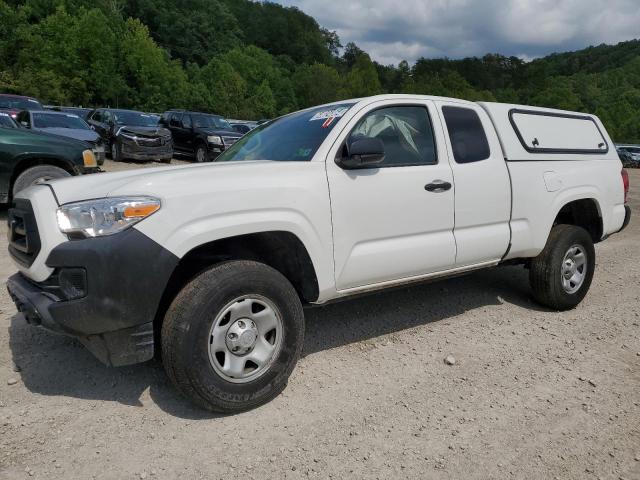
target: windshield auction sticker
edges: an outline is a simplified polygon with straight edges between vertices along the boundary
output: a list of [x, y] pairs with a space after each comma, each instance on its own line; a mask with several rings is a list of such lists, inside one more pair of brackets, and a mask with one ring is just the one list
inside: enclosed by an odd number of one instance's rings
[[322, 124], [322, 128], [326, 128], [330, 126], [336, 118], [342, 117], [349, 109], [348, 107], [341, 107], [329, 110], [321, 111], [315, 114], [309, 121], [313, 121], [324, 120], [324, 123]]

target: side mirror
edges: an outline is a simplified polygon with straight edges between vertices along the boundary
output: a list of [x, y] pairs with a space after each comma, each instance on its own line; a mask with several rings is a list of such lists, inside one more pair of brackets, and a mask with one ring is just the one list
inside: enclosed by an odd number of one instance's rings
[[348, 148], [348, 156], [336, 160], [336, 162], [342, 169], [354, 169], [367, 168], [380, 163], [385, 159], [385, 153], [384, 144], [380, 139], [369, 137], [364, 137], [354, 141]]
[[23, 127], [28, 128], [29, 128], [29, 123], [25, 121], [21, 121], [20, 123]]

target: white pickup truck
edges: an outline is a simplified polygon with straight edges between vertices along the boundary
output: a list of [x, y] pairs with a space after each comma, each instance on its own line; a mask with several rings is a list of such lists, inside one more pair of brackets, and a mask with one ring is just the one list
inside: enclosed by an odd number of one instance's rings
[[9, 250], [20, 272], [8, 279], [9, 292], [28, 322], [80, 339], [103, 362], [116, 366], [149, 360], [157, 350], [174, 385], [198, 405], [214, 411], [235, 412], [258, 406], [277, 395], [285, 386], [301, 352], [304, 332], [303, 305], [318, 304], [376, 290], [517, 262], [529, 269], [533, 297], [550, 309], [573, 309], [588, 292], [595, 267], [594, 244], [625, 228], [631, 214], [626, 202], [629, 181], [601, 120], [591, 115], [531, 107], [409, 95], [385, 95], [311, 108], [276, 119], [247, 134], [214, 163], [113, 173], [47, 182], [21, 192], [9, 214]]

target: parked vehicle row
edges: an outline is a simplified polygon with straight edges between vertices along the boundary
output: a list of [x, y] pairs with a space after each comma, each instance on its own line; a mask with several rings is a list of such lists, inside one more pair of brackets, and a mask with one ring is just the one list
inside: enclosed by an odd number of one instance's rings
[[[260, 122], [234, 120], [232, 124], [219, 115], [185, 110], [170, 110], [161, 115], [132, 110], [105, 108], [90, 109], [86, 108], [48, 105], [44, 106], [36, 99], [22, 95], [0, 95], [0, 112], [4, 108], [11, 118], [18, 121], [18, 125], [34, 130], [46, 130], [50, 133], [87, 140], [91, 145], [98, 160], [102, 164], [106, 153], [115, 161], [126, 160], [153, 160], [169, 163], [174, 154], [191, 158], [197, 162], [211, 161], [231, 146], [243, 135], [255, 128]], [[100, 139], [85, 130], [96, 131]], [[10, 124], [9, 120], [3, 119], [3, 123]], [[53, 112], [58, 112], [59, 116], [55, 117]], [[48, 125], [40, 127], [39, 123]]]

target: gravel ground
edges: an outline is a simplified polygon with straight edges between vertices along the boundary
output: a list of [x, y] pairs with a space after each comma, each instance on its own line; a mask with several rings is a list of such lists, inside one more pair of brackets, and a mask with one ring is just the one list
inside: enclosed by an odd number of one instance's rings
[[[4, 291], [0, 294], [0, 477], [4, 479], [137, 478], [285, 478], [546, 479], [640, 479], [640, 222], [639, 170], [630, 172], [632, 185], [631, 203], [637, 213], [628, 229], [597, 246], [597, 271], [588, 297], [577, 309], [562, 314], [545, 310], [531, 301], [525, 270], [519, 267], [497, 268], [446, 281], [389, 292], [307, 311], [307, 332], [304, 353], [284, 393], [262, 408], [236, 416], [214, 416], [193, 408], [172, 389], [157, 362], [118, 369], [105, 368], [75, 341], [27, 326]], [[0, 281], [15, 271], [7, 256], [3, 222], [0, 234]], [[450, 355], [456, 360], [452, 366], [443, 361]], [[118, 168], [148, 166], [119, 164]]]

